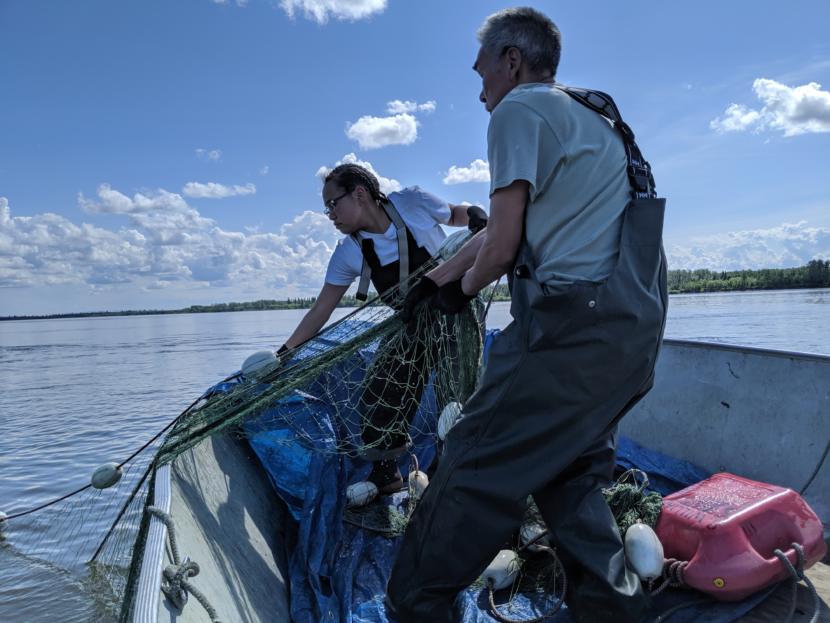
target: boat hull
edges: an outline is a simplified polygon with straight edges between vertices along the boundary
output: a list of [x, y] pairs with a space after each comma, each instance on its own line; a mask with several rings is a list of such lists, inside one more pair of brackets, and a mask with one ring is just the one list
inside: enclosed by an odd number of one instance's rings
[[824, 523], [826, 539], [830, 534], [830, 460], [826, 455], [830, 438], [830, 357], [696, 342], [666, 340], [657, 364], [654, 389], [621, 421], [620, 432], [642, 445], [691, 462], [713, 472], [725, 471], [752, 479], [789, 488], [802, 494]]
[[[176, 458], [168, 470], [157, 470], [154, 505], [164, 505], [172, 518], [180, 552], [198, 564], [200, 572], [190, 580], [206, 597], [224, 621], [243, 621], [252, 623], [289, 621], [285, 530], [288, 525], [285, 506], [275, 494], [267, 476], [246, 441], [230, 432], [212, 436]], [[151, 519], [132, 620], [143, 623], [159, 621], [186, 623], [211, 621], [205, 610], [192, 595], [181, 611], [174, 607], [160, 590], [161, 569], [173, 563], [166, 526], [155, 517]], [[165, 504], [164, 487], [168, 489], [169, 504]]]
[[[693, 462], [713, 472], [726, 471], [800, 491], [824, 522], [826, 539], [830, 522], [830, 460], [825, 460], [830, 431], [830, 357], [700, 343], [666, 340], [658, 361], [654, 389], [622, 421], [621, 432], [642, 445]], [[176, 525], [180, 551], [198, 563], [201, 571], [192, 581], [218, 609], [221, 620], [290, 622], [286, 565], [286, 529], [290, 523], [286, 510], [246, 441], [233, 433], [215, 435], [176, 458], [168, 470], [157, 474], [155, 505], [166, 503]], [[191, 597], [183, 612], [171, 606], [159, 589], [162, 568], [172, 563], [163, 521], [152, 518], [131, 621], [209, 622], [206, 610]], [[745, 617], [744, 621], [768, 621], [758, 608], [758, 616]], [[776, 607], [786, 608], [784, 597]]]

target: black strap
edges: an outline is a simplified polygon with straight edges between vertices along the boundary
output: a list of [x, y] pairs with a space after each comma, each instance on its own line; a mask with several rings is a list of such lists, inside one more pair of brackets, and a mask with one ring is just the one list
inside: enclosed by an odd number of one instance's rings
[[[381, 208], [385, 211], [395, 228], [398, 247], [399, 263], [399, 275], [400, 293], [405, 295], [409, 286], [408, 282], [410, 273], [409, 254], [409, 246], [413, 238], [406, 225], [391, 201], [387, 200], [380, 204]], [[367, 300], [370, 280], [372, 271], [375, 267], [380, 265], [372, 242], [368, 239], [362, 239], [356, 234], [352, 234], [352, 237], [361, 249], [364, 258], [357, 292], [355, 298], [360, 301]], [[367, 249], [376, 263], [374, 267], [368, 260]]]
[[627, 172], [632, 189], [632, 198], [656, 198], [655, 184], [650, 165], [645, 159], [636, 143], [634, 132], [623, 120], [620, 112], [610, 95], [603, 92], [583, 88], [566, 86], [556, 83], [555, 87], [564, 92], [580, 103], [608, 119], [622, 136], [628, 161]]
[[372, 239], [361, 239], [361, 250], [365, 261], [372, 270], [376, 270], [380, 265], [380, 261], [376, 253]]

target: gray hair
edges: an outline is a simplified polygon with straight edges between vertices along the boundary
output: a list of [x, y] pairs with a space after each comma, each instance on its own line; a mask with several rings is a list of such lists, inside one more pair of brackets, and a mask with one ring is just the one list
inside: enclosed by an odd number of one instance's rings
[[534, 72], [550, 72], [554, 77], [559, 64], [561, 49], [561, 33], [551, 19], [542, 13], [530, 7], [507, 8], [489, 16], [480, 28], [477, 34], [479, 43], [490, 55], [499, 56], [509, 47], [517, 47], [530, 68]]

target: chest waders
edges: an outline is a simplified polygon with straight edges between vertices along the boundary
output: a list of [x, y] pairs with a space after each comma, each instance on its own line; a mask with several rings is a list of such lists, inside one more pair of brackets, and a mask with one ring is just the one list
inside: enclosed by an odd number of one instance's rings
[[[363, 427], [362, 438], [365, 447], [363, 454], [366, 459], [374, 461], [395, 458], [405, 452], [408, 426], [417, 410], [423, 388], [429, 375], [430, 346], [434, 341], [420, 335], [411, 340], [405, 332], [396, 332], [377, 351], [383, 354], [375, 360], [366, 376], [368, 380], [360, 400]], [[389, 295], [399, 283], [401, 287], [396, 293], [395, 299], [405, 292], [410, 272], [415, 271], [432, 258], [425, 248], [419, 246], [391, 202], [381, 204], [397, 229], [399, 260], [381, 267], [372, 240], [359, 240], [364, 259], [364, 264], [358, 291], [358, 298], [366, 298], [369, 280], [385, 302], [396, 309], [400, 304]], [[399, 342], [392, 345], [389, 341]]]
[[665, 263], [661, 239], [665, 200], [655, 197], [649, 168], [609, 97], [592, 91], [568, 92], [579, 101], [611, 119], [622, 134], [628, 158], [632, 197], [623, 214], [619, 254], [613, 273], [602, 283], [577, 283], [553, 293], [537, 281], [533, 254], [524, 237], [511, 277], [513, 321], [493, 342], [480, 386], [463, 407], [464, 418], [447, 434], [445, 454], [410, 522], [388, 585], [388, 605], [400, 623], [452, 622], [455, 596], [473, 582], [520, 524], [528, 495], [533, 495], [568, 574], [566, 602], [575, 621], [587, 623], [631, 623], [641, 620], [648, 603], [637, 576], [626, 568], [622, 539], [600, 489], [610, 484], [614, 469], [616, 423], [652, 387], [655, 362], [662, 339], [667, 303]]

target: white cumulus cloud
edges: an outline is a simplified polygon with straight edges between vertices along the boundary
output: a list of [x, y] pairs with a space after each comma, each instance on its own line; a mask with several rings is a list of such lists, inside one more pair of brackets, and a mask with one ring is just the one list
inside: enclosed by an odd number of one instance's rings
[[185, 213], [191, 210], [181, 195], [161, 189], [154, 192], [142, 193], [135, 193], [132, 198], [114, 189], [108, 184], [104, 183], [98, 187], [97, 194], [100, 201], [87, 200], [83, 194], [79, 194], [79, 203], [86, 212], [91, 213], [130, 214], [149, 213], [161, 211], [168, 213]]
[[693, 239], [690, 246], [672, 246], [667, 249], [669, 269], [691, 269], [706, 268], [714, 270], [731, 270], [803, 266], [812, 259], [830, 259], [830, 227], [810, 227], [805, 220], [795, 223], [785, 223], [773, 228], [738, 231]]
[[248, 183], [243, 186], [239, 185], [228, 186], [213, 182], [204, 183], [192, 182], [188, 182], [182, 189], [183, 194], [189, 197], [196, 198], [223, 198], [237, 196], [251, 195], [256, 193], [256, 186], [252, 183]]
[[401, 190], [402, 186], [398, 180], [381, 176], [378, 173], [370, 162], [361, 160], [353, 152], [345, 155], [342, 159], [336, 162], [333, 167], [322, 166], [317, 170], [316, 176], [323, 180], [333, 168], [342, 164], [356, 164], [363, 167], [373, 174], [378, 180], [381, 192], [387, 194]]
[[820, 84], [812, 82], [794, 88], [770, 79], [760, 78], [753, 81], [753, 89], [757, 98], [762, 102], [763, 106], [757, 110], [741, 104], [729, 104], [723, 115], [710, 121], [710, 127], [719, 133], [750, 130], [757, 132], [765, 130], [779, 130], [786, 136], [794, 136], [807, 133], [830, 132], [830, 92], [822, 90]]
[[133, 226], [154, 242], [161, 245], [178, 245], [194, 237], [191, 232], [205, 230], [214, 226], [214, 222], [210, 219], [202, 217], [195, 209], [188, 205], [181, 195], [160, 189], [153, 192], [137, 193], [131, 198], [105, 184], [101, 184], [97, 189], [98, 201], [88, 199], [81, 193], [78, 197], [79, 204], [84, 211], [91, 214], [98, 214], [102, 213], [128, 215]]
[[444, 184], [449, 185], [473, 182], [478, 182], [485, 183], [490, 182], [490, 177], [489, 164], [485, 161], [481, 159], [474, 159], [468, 167], [451, 166], [443, 180]]
[[750, 109], [743, 105], [733, 103], [729, 105], [725, 111], [723, 116], [715, 119], [710, 122], [710, 127], [720, 133], [745, 130], [751, 128], [760, 122], [761, 116], [759, 111]]
[[410, 145], [417, 139], [417, 131], [418, 123], [414, 116], [408, 113], [403, 113], [386, 117], [364, 116], [358, 119], [355, 123], [347, 125], [346, 133], [347, 137], [358, 142], [359, 146], [363, 149], [370, 150], [392, 145]]
[[325, 24], [330, 18], [353, 21], [367, 18], [377, 13], [383, 12], [387, 5], [387, 0], [280, 0], [280, 6], [290, 18], [294, 18], [297, 13], [301, 12], [308, 19], [315, 21], [320, 24]]
[[147, 269], [149, 262], [143, 248], [146, 240], [138, 231], [128, 230], [114, 232], [87, 224], [76, 225], [62, 216], [52, 213], [44, 213], [29, 217], [13, 217], [7, 198], [0, 196], [0, 287], [23, 287], [31, 285], [55, 285], [83, 282], [91, 285], [121, 283], [129, 280], [131, 274], [136, 275]]
[[413, 113], [418, 112], [425, 112], [430, 113], [436, 110], [437, 104], [434, 100], [430, 100], [424, 103], [420, 104], [414, 101], [408, 100], [404, 101], [396, 99], [387, 103], [387, 112], [390, 114]]
[[220, 160], [222, 153], [220, 149], [212, 149], [196, 148], [195, 151], [196, 156], [201, 159], [209, 161], [216, 162]]
[[218, 287], [246, 288], [264, 298], [315, 293], [322, 284], [327, 264], [339, 236], [325, 216], [317, 211], [305, 211], [272, 233], [226, 231], [213, 220], [202, 216], [179, 195], [162, 190], [129, 196], [102, 183], [98, 189], [94, 201], [79, 195], [81, 207], [90, 214], [106, 213], [125, 220], [118, 229], [108, 229], [84, 223], [77, 224], [57, 214], [45, 213], [27, 217], [13, 216], [7, 197], [0, 197], [0, 287], [32, 287], [64, 284], [90, 288], [115, 287], [167, 291], [202, 284]]

